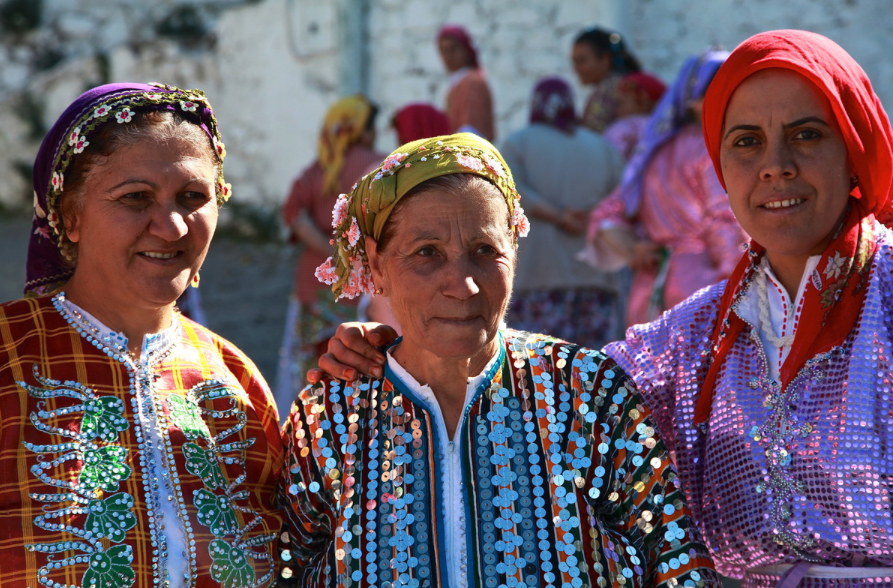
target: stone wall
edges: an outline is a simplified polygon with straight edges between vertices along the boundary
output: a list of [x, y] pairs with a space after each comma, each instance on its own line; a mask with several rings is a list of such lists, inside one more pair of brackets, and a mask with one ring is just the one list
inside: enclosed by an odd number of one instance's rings
[[[491, 81], [497, 109], [497, 135], [503, 137], [526, 122], [530, 89], [540, 76], [555, 74], [573, 77], [568, 58], [572, 38], [584, 25], [599, 23], [622, 31], [645, 66], [670, 81], [684, 58], [713, 44], [731, 48], [752, 33], [773, 28], [807, 28], [830, 36], [853, 54], [870, 75], [883, 102], [893, 105], [893, 60], [890, 40], [893, 18], [885, 0], [465, 0], [166, 0], [0, 0], [0, 207], [25, 208], [30, 202], [30, 166], [44, 132], [73, 98], [87, 87], [108, 81], [156, 81], [204, 89], [218, 112], [228, 149], [227, 176], [234, 186], [235, 200], [272, 210], [288, 189], [290, 180], [313, 159], [317, 129], [327, 106], [342, 93], [362, 88], [382, 107], [379, 147], [386, 151], [397, 145], [387, 123], [394, 110], [411, 100], [443, 104], [447, 80], [434, 43], [435, 31], [444, 23], [462, 23], [474, 34]], [[578, 87], [578, 100], [582, 101], [586, 90]]]

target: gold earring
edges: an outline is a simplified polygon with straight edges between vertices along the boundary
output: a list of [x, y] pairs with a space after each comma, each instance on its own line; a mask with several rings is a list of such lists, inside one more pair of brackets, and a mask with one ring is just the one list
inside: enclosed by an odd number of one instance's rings
[[379, 287], [378, 287], [374, 289], [374, 294], [379, 296], [383, 294], [383, 289]]
[[193, 276], [193, 277], [190, 283], [191, 287], [198, 288], [200, 283], [200, 276], [198, 272]]

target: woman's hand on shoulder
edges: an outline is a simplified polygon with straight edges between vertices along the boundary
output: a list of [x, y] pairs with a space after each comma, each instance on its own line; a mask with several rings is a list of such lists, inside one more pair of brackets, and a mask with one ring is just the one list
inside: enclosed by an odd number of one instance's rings
[[356, 380], [360, 373], [377, 378], [382, 377], [385, 355], [377, 349], [394, 341], [397, 337], [397, 332], [389, 326], [376, 323], [347, 322], [339, 325], [334, 336], [329, 340], [327, 353], [319, 358], [319, 368], [308, 370], [307, 381], [313, 385], [329, 376], [348, 381]]

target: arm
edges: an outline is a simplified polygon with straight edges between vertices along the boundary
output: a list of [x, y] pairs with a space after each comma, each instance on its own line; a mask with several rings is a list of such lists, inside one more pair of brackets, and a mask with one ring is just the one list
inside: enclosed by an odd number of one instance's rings
[[315, 224], [310, 217], [306, 210], [301, 210], [291, 228], [294, 235], [309, 248], [323, 255], [332, 255], [334, 249], [330, 243], [331, 237], [325, 235]]
[[491, 141], [495, 140], [495, 132], [493, 108], [491, 91], [485, 79], [479, 75], [468, 75], [465, 81], [469, 85], [466, 91], [466, 103], [463, 107], [464, 117], [459, 126], [468, 125], [478, 130], [487, 140]]
[[[329, 478], [323, 476], [310, 448], [323, 417], [316, 412], [317, 406], [326, 404], [324, 400], [316, 400], [318, 394], [324, 395], [328, 387], [321, 384], [304, 390], [294, 404], [282, 432], [282, 442], [285, 449], [285, 462], [277, 493], [277, 501], [286, 515], [286, 525], [290, 539], [288, 543], [292, 557], [289, 564], [293, 569], [298, 585], [307, 585], [310, 578], [314, 578], [313, 583], [326, 572], [328, 552], [334, 538], [335, 515], [332, 505], [328, 501]], [[324, 581], [320, 581], [319, 585], [329, 585]]]
[[720, 586], [708, 552], [693, 521], [668, 451], [659, 434], [649, 412], [633, 383], [614, 363], [607, 359], [595, 380], [604, 382], [604, 374], [609, 368], [615, 375], [609, 388], [599, 387], [598, 394], [604, 401], [600, 408], [593, 402], [593, 409], [601, 412], [595, 422], [598, 449], [594, 450], [589, 481], [597, 493], [594, 499], [591, 492], [585, 493], [594, 510], [604, 515], [597, 518], [603, 551], [609, 554], [611, 542], [621, 561], [614, 560], [615, 573], [631, 579], [634, 586], [664, 587], [681, 586], [690, 581], [699, 586]]

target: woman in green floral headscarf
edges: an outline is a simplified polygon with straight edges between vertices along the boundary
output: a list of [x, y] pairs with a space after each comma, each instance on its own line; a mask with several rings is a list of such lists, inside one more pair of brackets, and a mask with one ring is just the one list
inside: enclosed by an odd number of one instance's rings
[[381, 376], [349, 382], [330, 379], [306, 388], [295, 403], [283, 431], [287, 462], [279, 490], [288, 515], [295, 576], [306, 586], [433, 585], [449, 586], [550, 585], [704, 586], [717, 584], [711, 562], [691, 522], [667, 452], [632, 381], [602, 353], [546, 336], [513, 331], [502, 326], [515, 272], [517, 239], [529, 230], [509, 168], [493, 146], [472, 134], [460, 134], [409, 143], [393, 153], [334, 206], [335, 252], [316, 272], [338, 298], [367, 293], [387, 296], [405, 335], [388, 349]]

